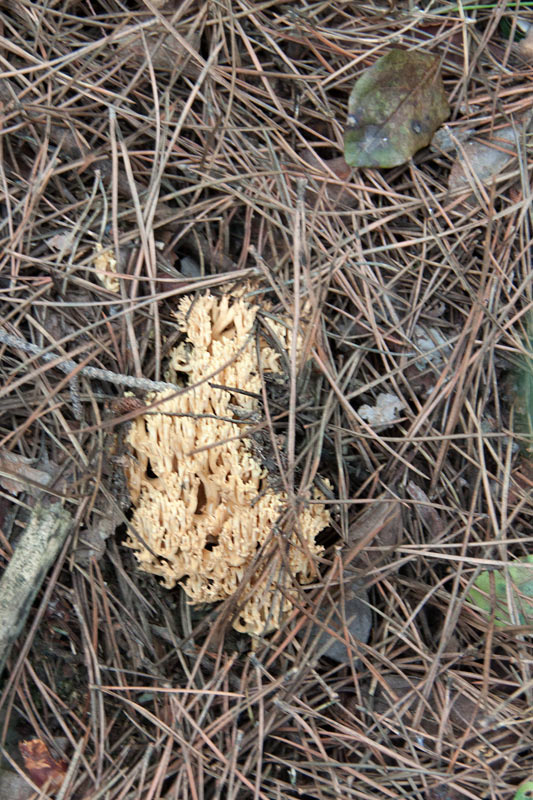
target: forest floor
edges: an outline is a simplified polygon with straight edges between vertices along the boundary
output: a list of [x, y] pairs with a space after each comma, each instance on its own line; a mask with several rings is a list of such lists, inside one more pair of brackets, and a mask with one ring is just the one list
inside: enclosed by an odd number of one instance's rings
[[[531, 772], [533, 685], [532, 621], [513, 584], [512, 565], [531, 553], [533, 472], [512, 419], [518, 412], [513, 370], [523, 357], [532, 298], [531, 160], [527, 132], [533, 106], [531, 45], [520, 37], [533, 22], [529, 3], [451, 2], [186, 0], [6, 0], [0, 10], [1, 379], [0, 384], [1, 555], [5, 566], [42, 493], [71, 514], [70, 534], [40, 588], [24, 631], [11, 651], [1, 690], [1, 796], [96, 800], [242, 800], [322, 799], [509, 800]], [[241, 293], [269, 318], [290, 320], [304, 345], [289, 348], [276, 402], [263, 386], [259, 423], [270, 432], [269, 471], [292, 508], [318, 486], [330, 516], [317, 541], [313, 580], [303, 586], [286, 570], [279, 593], [296, 586], [291, 609], [272, 633], [252, 636], [234, 630], [240, 599], [194, 606], [179, 585], [170, 590], [138, 567], [134, 551], [123, 543], [136, 534], [124, 468], [132, 457], [124, 438], [146, 401], [143, 386], [123, 387], [120, 376], [167, 381], [169, 354], [183, 336], [174, 316], [181, 297]], [[358, 76], [394, 47], [438, 55], [451, 115], [436, 139], [400, 167], [352, 170], [341, 158], [349, 95]], [[68, 778], [40, 794], [29, 784], [19, 743], [40, 740]], [[287, 541], [284, 530], [270, 542], [282, 565]], [[475, 603], [471, 587], [485, 579], [489, 595]], [[317, 634], [317, 623], [340, 646], [334, 654]]]

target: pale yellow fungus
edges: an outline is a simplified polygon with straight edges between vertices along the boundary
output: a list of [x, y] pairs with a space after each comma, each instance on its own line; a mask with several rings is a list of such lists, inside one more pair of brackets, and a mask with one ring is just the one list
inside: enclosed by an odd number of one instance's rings
[[100, 243], [96, 243], [95, 253], [93, 261], [97, 276], [105, 288], [113, 292], [118, 292], [120, 287], [117, 275], [117, 261], [110, 248], [104, 249]]
[[[156, 412], [135, 419], [127, 438], [134, 454], [128, 472], [130, 491], [135, 507], [132, 524], [140, 539], [131, 536], [126, 543], [134, 550], [141, 569], [162, 578], [165, 586], [172, 589], [179, 580], [192, 602], [216, 602], [233, 596], [261, 547], [276, 535], [281, 544], [266, 570], [256, 570], [244, 591], [234, 628], [258, 635], [278, 627], [289, 611], [298, 585], [310, 582], [316, 575], [315, 557], [321, 552], [315, 537], [329, 522], [329, 513], [315, 489], [312, 500], [293, 520], [290, 532], [276, 528], [286, 507], [286, 494], [271, 487], [266, 469], [255, 456], [250, 439], [243, 435], [243, 425], [232, 421], [245, 419], [260, 409], [261, 384], [255, 330], [256, 308], [241, 298], [224, 296], [219, 299], [208, 293], [196, 298], [186, 297], [180, 301], [177, 319], [186, 339], [171, 353], [168, 379], [187, 390], [158, 406]], [[281, 373], [280, 353], [260, 337], [259, 348], [263, 373]], [[281, 346], [286, 347], [291, 331], [276, 322], [269, 325]], [[170, 392], [151, 396], [151, 401], [170, 396]], [[154, 555], [142, 544], [144, 540]]]

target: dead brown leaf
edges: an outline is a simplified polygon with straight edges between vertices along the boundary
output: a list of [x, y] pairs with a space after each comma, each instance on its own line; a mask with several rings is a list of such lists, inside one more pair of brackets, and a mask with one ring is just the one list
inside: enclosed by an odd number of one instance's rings
[[429, 789], [426, 796], [427, 800], [460, 800], [463, 796], [452, 787], [445, 785], [438, 785], [440, 786], [433, 787]]
[[533, 61], [533, 27], [530, 27], [526, 35], [522, 40], [517, 43], [516, 48], [516, 52], [525, 60], [529, 61]]
[[19, 454], [4, 450], [0, 452], [0, 484], [4, 490], [13, 495], [17, 495], [23, 491], [31, 491], [40, 490], [50, 485], [53, 479], [53, 470], [40, 468], [32, 465], [36, 462]]
[[[309, 205], [315, 205], [319, 197], [324, 197], [328, 201], [332, 208], [351, 208], [357, 204], [357, 198], [355, 193], [349, 190], [348, 185], [353, 171], [342, 156], [330, 159], [321, 159], [312, 150], [302, 153], [302, 158], [316, 171], [311, 175], [306, 192], [306, 200]], [[316, 174], [317, 170], [321, 174]]]
[[[523, 132], [527, 132], [531, 118], [531, 112], [521, 120], [512, 125], [501, 127], [493, 132], [491, 136], [484, 139], [479, 137], [466, 143], [459, 151], [458, 155], [451, 169], [448, 182], [449, 192], [454, 193], [464, 191], [470, 187], [474, 188], [480, 184], [488, 185], [499, 176], [502, 171], [516, 159]], [[474, 193], [464, 201], [466, 205], [474, 206], [476, 202]]]
[[[132, 32], [121, 39], [120, 46], [128, 54], [132, 61], [137, 63], [149, 60], [155, 70], [172, 71], [182, 66], [185, 73], [191, 77], [196, 77], [200, 71], [194, 62], [188, 62], [188, 54], [185, 48], [181, 47], [176, 37], [165, 29], [162, 24], [154, 22], [154, 26], [147, 31], [142, 32], [136, 26], [132, 26]], [[197, 34], [190, 43], [191, 49], [198, 50], [200, 38]], [[155, 6], [162, 7], [165, 3], [154, 2]]]
[[[411, 715], [415, 714], [419, 703], [423, 703], [424, 709], [420, 723], [421, 730], [430, 735], [437, 735], [442, 721], [442, 705], [436, 692], [432, 691], [427, 701], [423, 697], [421, 692], [417, 687], [418, 682], [416, 676], [410, 680], [406, 677], [398, 675], [389, 675], [384, 678], [374, 702], [374, 709], [377, 714], [389, 714], [391, 705], [401, 705], [402, 716], [408, 726]], [[465, 732], [470, 727], [474, 732], [481, 713], [479, 706], [465, 694], [456, 692], [449, 698], [445, 713], [453, 728], [448, 725], [448, 732], [450, 736], [455, 736]]]
[[403, 525], [401, 500], [389, 494], [383, 494], [365, 509], [352, 523], [349, 530], [347, 547], [348, 553], [345, 563], [368, 569], [383, 559], [384, 554], [391, 551], [401, 540]]
[[408, 495], [415, 501], [415, 510], [419, 515], [426, 529], [430, 535], [430, 541], [438, 537], [443, 532], [443, 524], [439, 515], [423, 489], [410, 480], [406, 487]]
[[106, 540], [115, 533], [117, 527], [122, 523], [124, 518], [118, 507], [109, 510], [107, 515], [101, 517], [95, 514], [95, 519], [91, 526], [81, 533], [79, 537], [78, 545], [75, 550], [74, 554], [75, 562], [83, 566], [87, 566], [93, 559], [97, 561], [102, 557], [106, 549]]
[[34, 739], [19, 743], [19, 749], [24, 761], [25, 768], [32, 780], [39, 788], [43, 788], [52, 793], [59, 791], [63, 783], [67, 769], [67, 765], [65, 761], [54, 757], [51, 753], [47, 745], [41, 739]]

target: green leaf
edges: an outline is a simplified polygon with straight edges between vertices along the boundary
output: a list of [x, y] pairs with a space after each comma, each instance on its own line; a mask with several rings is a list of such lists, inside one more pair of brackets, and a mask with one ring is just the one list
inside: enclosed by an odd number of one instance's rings
[[529, 798], [533, 798], [533, 780], [527, 780], [520, 785], [515, 795], [514, 796], [513, 800], [529, 800]]
[[470, 592], [468, 597], [477, 607], [494, 615], [495, 624], [499, 626], [511, 624], [512, 620], [509, 605], [508, 583], [506, 573], [509, 575], [509, 588], [514, 606], [518, 613], [518, 620], [521, 625], [533, 624], [533, 555], [529, 555], [516, 561], [506, 570], [483, 571], [475, 582], [475, 587]]
[[521, 447], [530, 458], [533, 456], [533, 312], [529, 312], [525, 322], [526, 334], [524, 344], [524, 350], [525, 354], [520, 357], [518, 366], [514, 373], [514, 431], [521, 435]]
[[388, 54], [382, 57], [357, 80], [349, 99], [347, 124], [344, 141], [346, 162], [351, 166], [368, 167], [393, 167], [405, 163], [415, 152], [429, 144], [436, 129], [446, 120], [450, 111], [440, 75], [438, 57], [416, 51], [391, 50]]

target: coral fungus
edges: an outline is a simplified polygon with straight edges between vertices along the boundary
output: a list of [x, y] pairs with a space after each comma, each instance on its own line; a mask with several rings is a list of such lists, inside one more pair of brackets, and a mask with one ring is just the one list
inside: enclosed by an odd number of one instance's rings
[[[128, 470], [130, 491], [135, 507], [132, 523], [140, 539], [130, 537], [127, 544], [134, 549], [141, 568], [162, 578], [169, 589], [179, 581], [193, 602], [215, 602], [233, 596], [255, 557], [272, 535], [287, 505], [286, 493], [272, 489], [267, 471], [256, 455], [248, 437], [242, 434], [242, 421], [260, 409], [261, 375], [281, 373], [280, 352], [254, 333], [257, 308], [240, 298], [223, 295], [220, 299], [208, 293], [196, 298], [182, 298], [176, 315], [185, 340], [172, 351], [168, 376], [181, 392], [155, 394], [150, 400], [164, 400], [155, 411], [135, 419], [127, 438], [135, 456]], [[267, 578], [259, 567], [253, 571], [250, 587], [233, 625], [238, 630], [260, 634], [277, 627], [290, 610], [297, 585], [311, 581], [315, 574], [314, 557], [321, 552], [315, 537], [329, 523], [329, 514], [318, 491], [314, 489], [313, 501], [293, 516], [289, 532], [284, 532], [283, 557], [278, 559], [279, 568]], [[278, 341], [286, 348], [290, 329], [276, 322], [269, 323]]]

